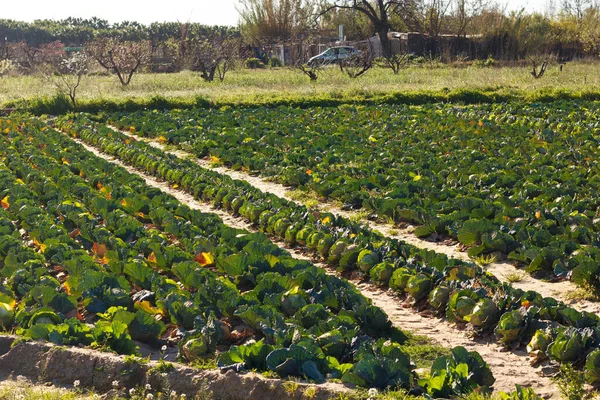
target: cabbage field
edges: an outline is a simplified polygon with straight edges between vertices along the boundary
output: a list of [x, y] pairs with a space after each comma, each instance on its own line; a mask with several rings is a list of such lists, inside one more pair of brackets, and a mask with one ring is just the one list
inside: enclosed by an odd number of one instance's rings
[[[590, 290], [600, 289], [598, 170], [595, 154], [599, 147], [598, 103], [556, 103], [552, 104], [438, 105], [375, 105], [322, 108], [262, 107], [129, 112], [108, 116], [73, 114], [47, 119], [22, 114], [0, 119], [0, 329], [26, 338], [137, 355], [140, 346], [177, 348], [179, 361], [193, 364], [212, 358], [222, 371], [257, 371], [282, 379], [294, 378], [318, 384], [328, 381], [356, 388], [408, 391], [416, 395], [447, 398], [492, 389], [495, 381], [487, 359], [462, 347], [454, 347], [421, 372], [410, 358], [410, 335], [397, 326], [352, 283], [310, 262], [296, 257], [273, 240], [302, 251], [345, 276], [388, 291], [418, 312], [426, 312], [509, 349], [525, 347], [535, 362], [576, 367], [591, 385], [600, 382], [600, 317], [531, 290], [516, 289], [474, 264], [419, 248], [375, 232], [363, 223], [284, 199], [135, 139], [131, 134], [149, 137], [249, 174], [259, 174], [343, 203], [346, 210], [366, 209], [372, 217], [416, 225], [417, 236], [444, 235], [462, 243], [472, 257], [491, 254], [514, 262], [539, 278], [568, 279]], [[250, 224], [256, 232], [231, 227], [214, 214], [200, 212], [105, 158], [111, 157]], [[519, 387], [507, 399], [535, 398], [531, 392]], [[105, 155], [104, 159], [86, 150], [79, 141]]]
[[[401, 345], [408, 339], [403, 332], [393, 327], [384, 312], [370, 304], [352, 285], [306, 262], [293, 259], [287, 252], [272, 244], [264, 234], [228, 228], [215, 216], [194, 211], [172, 197], [146, 185], [143, 180], [91, 154], [64, 135], [47, 127], [40, 119], [1, 119], [3, 163], [0, 167], [2, 207], [0, 211], [2, 283], [0, 287], [1, 327], [29, 339], [46, 340], [62, 345], [84, 345], [125, 354], [137, 354], [136, 341], [159, 347], [176, 332], [181, 358], [192, 363], [213, 354], [221, 344], [217, 365], [223, 369], [271, 371], [281, 377], [298, 376], [319, 384], [330, 378], [366, 388], [413, 388], [417, 383], [414, 367]], [[443, 385], [420, 382], [433, 395], [457, 393], [493, 384], [494, 378], [479, 354], [457, 348], [436, 367], [447, 382]], [[164, 162], [149, 153], [146, 161], [171, 175], [177, 170], [166, 171]], [[182, 171], [176, 175], [185, 183], [192, 176]], [[460, 364], [468, 365], [470, 376], [464, 376]], [[450, 385], [453, 379], [462, 378], [460, 386]], [[138, 150], [121, 142], [121, 149]], [[247, 328], [235, 330], [241, 322]], [[193, 183], [202, 184], [196, 176]]]
[[283, 184], [307, 189], [322, 197], [341, 201], [346, 209], [364, 209], [374, 217], [417, 225], [415, 236], [426, 238], [434, 234], [450, 237], [467, 247], [470, 257], [494, 255], [498, 260], [508, 259], [540, 278], [568, 279], [583, 287], [600, 290], [600, 198], [600, 179], [597, 153], [600, 145], [600, 105], [596, 102], [569, 102], [538, 104], [494, 104], [465, 106], [432, 104], [419, 106], [393, 105], [345, 106], [326, 108], [281, 108], [197, 110], [116, 114], [109, 118], [117, 127], [179, 146], [199, 157], [211, 157], [231, 167], [273, 178]]

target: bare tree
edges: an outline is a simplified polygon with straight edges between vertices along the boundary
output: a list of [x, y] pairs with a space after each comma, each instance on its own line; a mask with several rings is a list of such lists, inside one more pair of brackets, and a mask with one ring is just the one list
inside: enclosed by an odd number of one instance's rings
[[217, 74], [221, 82], [223, 81], [226, 73], [233, 68], [235, 64], [240, 58], [242, 51], [242, 43], [241, 38], [235, 37], [224, 39], [221, 43], [220, 61], [217, 65]]
[[87, 54], [83, 52], [78, 52], [65, 59], [64, 58], [57, 68], [50, 64], [46, 64], [46, 68], [45, 70], [47, 78], [51, 80], [61, 94], [67, 95], [71, 101], [74, 109], [77, 108], [76, 98], [78, 89], [84, 76], [88, 74], [88, 68], [89, 60]]
[[310, 78], [310, 80], [314, 82], [318, 79], [319, 73], [322, 71], [323, 65], [319, 63], [305, 64], [307, 63], [300, 63], [297, 67], [300, 71]]
[[391, 45], [388, 35], [392, 28], [390, 20], [390, 15], [395, 12], [399, 8], [403, 7], [405, 1], [399, 0], [335, 0], [327, 4], [319, 15], [322, 15], [336, 9], [345, 9], [357, 11], [367, 16], [378, 35], [381, 45], [383, 57], [388, 57], [392, 54]]
[[291, 41], [295, 43], [291, 48], [292, 52], [291, 57], [293, 61], [292, 65], [298, 70], [308, 77], [313, 82], [315, 82], [323, 71], [324, 64], [318, 60], [314, 60], [309, 63], [311, 56], [309, 43], [314, 39], [309, 36], [303, 36], [305, 35], [294, 38]]
[[592, 0], [562, 0], [562, 11], [568, 15], [574, 16], [579, 23], [583, 18], [586, 10], [593, 6]]
[[319, 27], [324, 31], [336, 32], [339, 25], [343, 25], [343, 33], [346, 38], [351, 41], [356, 40], [360, 40], [373, 35], [373, 28], [371, 23], [365, 14], [351, 9], [336, 9], [319, 16]]
[[296, 57], [297, 62], [296, 65], [299, 71], [308, 76], [311, 81], [315, 82], [320, 74], [323, 70], [324, 64], [320, 62], [316, 61], [309, 63], [307, 61], [310, 57], [308, 49], [304, 49], [304, 45], [300, 47], [302, 54]]
[[444, 29], [444, 23], [447, 19], [447, 15], [451, 9], [452, 3], [453, 0], [425, 0], [422, 4], [423, 24], [425, 32], [432, 38], [436, 38], [441, 34]]
[[454, 0], [453, 21], [453, 25], [452, 29], [458, 38], [466, 36], [468, 28], [474, 16], [479, 14], [488, 7], [488, 0]]
[[373, 64], [373, 59], [370, 57], [361, 56], [357, 56], [349, 60], [344, 60], [344, 70], [350, 78], [357, 78], [365, 73], [372, 68]]
[[225, 38], [214, 36], [214, 37], [198, 39], [192, 42], [189, 47], [189, 51], [191, 62], [191, 69], [200, 73], [201, 77], [208, 82], [212, 82], [216, 75], [220, 81], [223, 81], [227, 72], [232, 68], [235, 62], [239, 57], [241, 46], [241, 42], [239, 38]]
[[24, 41], [15, 43], [11, 44], [9, 43], [5, 51], [7, 56], [10, 55], [14, 56], [20, 54], [25, 60], [22, 67], [34, 73], [39, 67], [52, 63], [56, 65], [65, 57], [65, 46], [59, 41], [55, 41], [38, 45], [33, 45]]
[[373, 67], [373, 56], [371, 51], [365, 51], [348, 58], [340, 60], [339, 64], [342, 71], [346, 73], [350, 78], [357, 78], [365, 73]]
[[190, 67], [191, 71], [199, 72], [203, 80], [209, 82], [213, 81], [218, 62], [218, 51], [208, 39], [202, 38], [193, 41], [189, 47]]
[[405, 53], [397, 53], [383, 58], [383, 67], [392, 69], [392, 70], [395, 75], [399, 74], [399, 71], [407, 65], [409, 60], [409, 55]]
[[111, 38], [99, 38], [86, 44], [86, 49], [89, 55], [93, 58], [104, 68], [116, 74], [122, 86], [127, 87], [131, 81], [133, 75], [143, 66], [147, 64], [150, 58], [150, 42], [146, 40], [138, 41], [121, 41]]
[[532, 64], [532, 68], [531, 75], [536, 79], [537, 79], [541, 78], [544, 74], [546, 70], [548, 64], [548, 60], [544, 59], [538, 72], [538, 62], [535, 58], [531, 60]]

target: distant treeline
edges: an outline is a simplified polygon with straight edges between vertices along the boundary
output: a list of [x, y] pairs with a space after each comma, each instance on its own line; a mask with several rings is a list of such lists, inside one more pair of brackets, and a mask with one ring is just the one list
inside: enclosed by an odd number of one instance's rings
[[[439, 56], [446, 62], [462, 58], [472, 59], [492, 57], [499, 60], [521, 60], [532, 56], [553, 55], [563, 60], [579, 57], [598, 57], [600, 53], [600, 9], [592, 3], [578, 9], [564, 8], [558, 13], [549, 14], [517, 12], [507, 13], [497, 7], [481, 7], [464, 13], [435, 11], [431, 6], [418, 13], [414, 11], [389, 15], [390, 31], [403, 32], [420, 32], [425, 39], [421, 47], [427, 54]], [[272, 12], [263, 15], [280, 15], [282, 21], [269, 19], [252, 21], [238, 27], [218, 26], [209, 26], [196, 23], [182, 24], [178, 22], [153, 23], [149, 25], [126, 21], [112, 24], [105, 20], [97, 18], [69, 18], [62, 20], [38, 20], [31, 23], [0, 19], [0, 60], [9, 58], [8, 44], [20, 43], [36, 47], [55, 42], [59, 42], [67, 48], [78, 48], [99, 37], [109, 37], [124, 41], [149, 40], [154, 58], [171, 58], [172, 49], [180, 47], [179, 52], [185, 52], [187, 44], [197, 39], [220, 37], [240, 37], [248, 49], [268, 48], [274, 44], [287, 44], [300, 42], [307, 44], [334, 42], [337, 38], [337, 26], [343, 24], [345, 28], [345, 34], [350, 41], [362, 40], [376, 34], [373, 24], [363, 15], [352, 10], [341, 9], [321, 21], [317, 27], [305, 24], [306, 19], [291, 19]], [[271, 2], [264, 0], [253, 0], [265, 10]]]
[[[76, 18], [68, 18], [61, 20], [37, 20], [31, 23], [4, 19], [0, 19], [0, 43], [7, 42], [25, 42], [30, 45], [40, 45], [58, 41], [69, 47], [79, 47], [90, 41], [99, 37], [109, 37], [127, 41], [149, 40], [154, 43], [165, 42], [169, 40], [180, 40], [184, 35], [189, 38], [196, 37], [206, 37], [216, 35], [227, 36], [240, 34], [236, 28], [225, 26], [209, 26], [196, 23], [183, 24], [176, 22], [153, 23], [148, 25], [128, 21], [112, 24], [105, 20], [97, 18], [86, 19]], [[185, 33], [181, 29], [188, 29]]]
[[[90, 48], [98, 50], [98, 45], [107, 46], [109, 42], [115, 48], [102, 53], [105, 57], [113, 58], [110, 53], [118, 47], [121, 53], [121, 64], [136, 63], [155, 72], [175, 72], [184, 68], [184, 62], [195, 63], [188, 68], [197, 68], [199, 53], [203, 58], [203, 65], [221, 58], [227, 51], [220, 51], [224, 44], [231, 44], [231, 38], [241, 44], [239, 29], [227, 26], [210, 26], [194, 23], [165, 22], [146, 25], [135, 22], [124, 22], [112, 24], [105, 20], [94, 18], [88, 19], [68, 18], [63, 20], [37, 20], [31, 23], [4, 19], [0, 19], [0, 76], [10, 73], [33, 73], [49, 64], [57, 67], [67, 55], [85, 49], [88, 54], [99, 61], [100, 59], [90, 53]], [[242, 48], [239, 44], [236, 49], [228, 48], [230, 54], [241, 52]], [[196, 61], [189, 59], [195, 55]], [[131, 57], [134, 53], [138, 53], [136, 57]]]

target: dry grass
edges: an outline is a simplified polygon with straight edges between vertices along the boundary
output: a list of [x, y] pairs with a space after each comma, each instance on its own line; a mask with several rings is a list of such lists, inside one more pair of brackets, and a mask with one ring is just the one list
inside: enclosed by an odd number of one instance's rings
[[599, 301], [600, 299], [597, 292], [591, 288], [585, 287], [578, 287], [576, 289], [564, 294], [565, 299], [573, 301], [578, 301], [582, 300], [589, 301]]
[[40, 384], [34, 384], [25, 380], [16, 380], [8, 379], [0, 382], [0, 400], [74, 400], [78, 399], [91, 400], [100, 399], [101, 396], [91, 393], [86, 393], [70, 389], [60, 388], [53, 386], [47, 386]]
[[306, 190], [295, 189], [288, 193], [290, 199], [296, 202], [303, 204], [308, 208], [318, 208], [323, 202], [314, 192]]

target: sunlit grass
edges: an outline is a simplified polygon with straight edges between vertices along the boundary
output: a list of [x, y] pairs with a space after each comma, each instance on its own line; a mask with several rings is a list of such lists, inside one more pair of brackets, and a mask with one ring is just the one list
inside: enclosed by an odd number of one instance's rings
[[525, 278], [526, 274], [523, 272], [514, 272], [512, 273], [507, 274], [503, 277], [510, 283], [515, 283], [520, 282]]
[[487, 254], [489, 255], [485, 255], [477, 256], [472, 258], [478, 265], [483, 266], [489, 265], [497, 261], [497, 259], [496, 255], [492, 254]]
[[[557, 66], [551, 66], [542, 79], [532, 79], [528, 67], [504, 67], [484, 68], [443, 66], [437, 69], [424, 66], [411, 66], [394, 75], [390, 69], [374, 68], [361, 77], [354, 80], [333, 67], [326, 69], [317, 82], [311, 82], [301, 72], [288, 68], [253, 70], [240, 68], [229, 73], [223, 82], [204, 82], [197, 73], [187, 71], [171, 74], [153, 74], [143, 73], [134, 76], [130, 85], [123, 89], [115, 76], [92, 75], [85, 78], [79, 91], [79, 100], [142, 98], [159, 95], [169, 98], [192, 97], [200, 96], [210, 100], [228, 102], [245, 101], [266, 101], [274, 96], [281, 98], [312, 97], [326, 94], [332, 98], [342, 98], [356, 96], [370, 97], [392, 92], [419, 91], [449, 91], [461, 89], [485, 89], [501, 91], [534, 91], [546, 89], [557, 89], [578, 91], [598, 87], [600, 83], [597, 65], [590, 63], [569, 63], [561, 73]], [[55, 86], [49, 81], [39, 76], [7, 76], [0, 78], [0, 104], [15, 100], [55, 95]]]
[[86, 400], [100, 399], [102, 397], [96, 394], [73, 389], [58, 388], [54, 386], [35, 385], [27, 381], [16, 381], [8, 379], [0, 382], [0, 399], [5, 400], [75, 400], [79, 399]]

